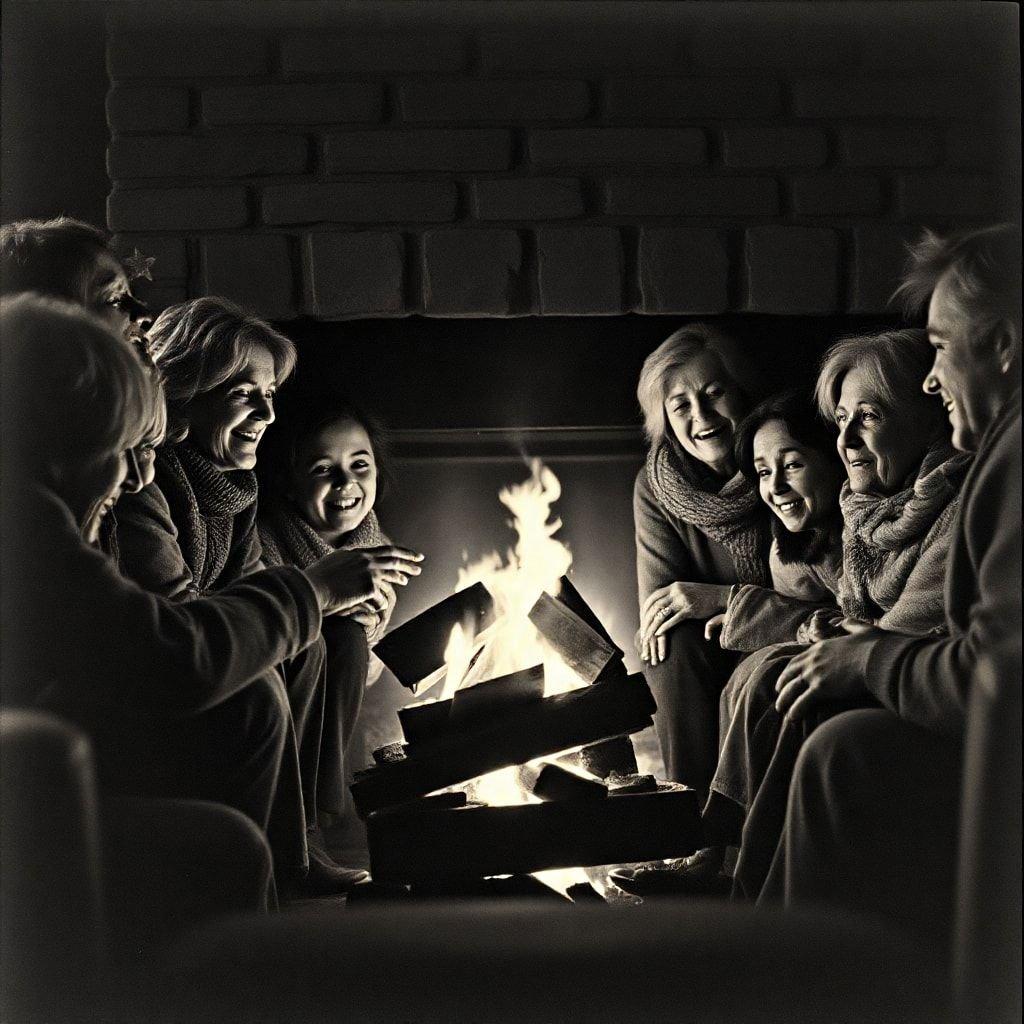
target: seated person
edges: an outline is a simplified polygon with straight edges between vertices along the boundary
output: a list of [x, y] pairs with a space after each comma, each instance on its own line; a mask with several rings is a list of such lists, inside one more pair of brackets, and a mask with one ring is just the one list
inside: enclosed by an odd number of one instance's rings
[[[258, 469], [260, 478], [260, 504], [258, 527], [264, 562], [269, 565], [290, 564], [303, 568], [334, 550], [374, 547], [387, 542], [374, 508], [386, 477], [384, 433], [380, 425], [336, 391], [320, 391], [314, 394], [292, 391], [279, 406], [277, 422], [262, 448]], [[320, 755], [329, 767], [320, 773], [319, 809], [337, 815], [344, 810], [343, 757], [352, 734], [367, 683], [376, 679], [383, 665], [368, 650], [385, 631], [395, 604], [395, 589], [386, 584], [365, 603], [323, 620], [323, 633], [326, 644], [326, 706]]]
[[[384, 583], [399, 584], [418, 572], [418, 555], [396, 548], [336, 552], [302, 572], [290, 566], [259, 572], [224, 589], [216, 598], [171, 603], [123, 578], [96, 544], [102, 521], [121, 496], [140, 486], [132, 453], [159, 400], [151, 379], [127, 346], [85, 310], [32, 295], [4, 302], [2, 314], [4, 449], [3, 699], [5, 704], [44, 707], [77, 722], [93, 741], [100, 780], [111, 791], [137, 795], [210, 800], [240, 809], [268, 835], [278, 871], [302, 867], [279, 856], [287, 852], [272, 819], [291, 723], [272, 667], [299, 652], [318, 637], [322, 612], [360, 604]], [[224, 708], [232, 707], [231, 729], [224, 729]]]
[[[819, 409], [841, 428], [836, 443], [848, 476], [839, 496], [843, 522], [843, 559], [838, 598], [842, 613], [853, 621], [876, 620], [886, 629], [920, 635], [943, 629], [941, 583], [961, 486], [970, 460], [952, 449], [945, 426], [918, 386], [930, 360], [930, 349], [922, 331], [899, 331], [842, 340], [826, 353], [815, 390]], [[777, 841], [793, 757], [802, 739], [795, 727], [787, 727], [774, 707], [778, 675], [805, 647], [790, 643], [772, 645], [743, 661], [727, 688], [733, 695], [733, 715], [723, 743], [704, 816], [705, 833], [721, 844], [741, 846], [735, 876], [737, 893], [756, 897]], [[646, 884], [671, 888], [684, 865], [643, 869]]]
[[636, 647], [646, 666], [644, 673], [658, 704], [655, 720], [667, 779], [689, 785], [705, 795], [714, 770], [718, 746], [718, 706], [720, 693], [737, 662], [736, 655], [704, 640], [704, 621], [723, 611], [734, 583], [768, 586], [769, 516], [751, 483], [737, 469], [733, 451], [734, 431], [749, 408], [759, 382], [756, 368], [735, 341], [706, 324], [690, 324], [674, 332], [644, 362], [637, 390], [650, 450], [633, 488], [640, 618]]

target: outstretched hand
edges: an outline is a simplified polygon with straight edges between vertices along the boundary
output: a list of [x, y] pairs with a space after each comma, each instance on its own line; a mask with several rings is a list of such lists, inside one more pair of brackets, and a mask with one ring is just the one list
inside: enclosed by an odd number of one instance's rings
[[395, 545], [383, 545], [372, 548], [333, 551], [306, 569], [306, 573], [317, 592], [324, 614], [343, 613], [371, 600], [383, 582], [405, 587], [410, 577], [420, 575], [423, 555]]
[[666, 659], [668, 647], [668, 634], [677, 624], [687, 619], [708, 619], [725, 609], [730, 589], [729, 585], [720, 585], [681, 581], [671, 583], [655, 590], [648, 596], [641, 607], [640, 626], [636, 641], [636, 648], [642, 660], [655, 666]]

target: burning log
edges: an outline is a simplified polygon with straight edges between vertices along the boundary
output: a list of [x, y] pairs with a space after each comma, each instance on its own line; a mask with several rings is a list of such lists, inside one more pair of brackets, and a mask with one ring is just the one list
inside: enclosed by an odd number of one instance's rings
[[604, 799], [608, 794], [608, 788], [596, 778], [589, 779], [578, 773], [548, 762], [541, 768], [537, 779], [532, 788], [533, 794], [543, 800]]
[[410, 744], [421, 742], [448, 730], [452, 699], [441, 701], [434, 701], [406, 706], [397, 712], [406, 741]]
[[397, 762], [405, 759], [406, 753], [404, 745], [396, 742], [385, 745], [373, 751], [372, 754], [374, 761], [378, 764], [388, 764]]
[[591, 686], [533, 701], [466, 729], [449, 731], [409, 747], [405, 760], [373, 767], [358, 773], [351, 787], [357, 810], [361, 816], [384, 807], [455, 785], [507, 766], [519, 764], [577, 746], [589, 744], [610, 737], [643, 730], [651, 725], [656, 704], [642, 675], [604, 680]]
[[644, 861], [688, 855], [703, 844], [696, 791], [673, 784], [657, 792], [625, 795], [603, 800], [556, 801], [547, 803], [432, 810], [411, 817], [386, 811], [371, 814], [366, 822], [373, 878], [379, 882], [438, 884], [440, 880], [513, 873], [527, 873], [557, 868]]
[[477, 583], [448, 597], [392, 631], [376, 644], [374, 651], [404, 686], [414, 690], [421, 681], [444, 666], [446, 647], [453, 628], [459, 624], [469, 636], [474, 636], [494, 621], [494, 600], [483, 584]]
[[659, 785], [654, 775], [644, 774], [622, 774], [614, 772], [608, 776], [609, 795], [617, 795], [635, 793], [653, 792], [659, 790]]
[[637, 772], [638, 767], [632, 741], [628, 736], [618, 736], [558, 757], [561, 763], [584, 770], [590, 774], [606, 780], [613, 771], [622, 774], [632, 774]]
[[511, 708], [543, 698], [545, 681], [544, 665], [537, 665], [530, 668], [465, 687], [455, 692], [451, 705], [449, 727], [459, 727], [505, 713]]
[[560, 581], [561, 588], [558, 598], [543, 592], [528, 614], [529, 619], [566, 664], [586, 682], [591, 683], [620, 668], [622, 654], [592, 611], [567, 578], [563, 576]]

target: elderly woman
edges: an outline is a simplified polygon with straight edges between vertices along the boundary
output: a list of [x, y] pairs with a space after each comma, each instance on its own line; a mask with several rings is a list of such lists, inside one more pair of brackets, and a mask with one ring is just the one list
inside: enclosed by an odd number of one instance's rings
[[[318, 635], [321, 613], [358, 605], [385, 583], [400, 583], [418, 572], [418, 556], [395, 549], [334, 553], [302, 572], [289, 566], [262, 571], [212, 597], [188, 602], [170, 602], [123, 578], [95, 543], [103, 519], [118, 500], [140, 486], [132, 454], [160, 398], [138, 360], [96, 317], [71, 305], [28, 295], [5, 302], [0, 310], [4, 455], [3, 493], [2, 694], [5, 705], [45, 707], [75, 721], [91, 737], [101, 783], [114, 792], [213, 801], [232, 806], [269, 834], [275, 857], [273, 810], [290, 724], [272, 667], [298, 652]], [[243, 856], [246, 822], [236, 813], [232, 851]], [[221, 710], [242, 700], [246, 709], [224, 730]], [[183, 866], [184, 873], [203, 871], [207, 863], [194, 858]], [[203, 885], [218, 885], [232, 874], [202, 877]], [[244, 876], [249, 867], [239, 859], [231, 871]], [[212, 892], [207, 897], [217, 904], [223, 894]]]
[[647, 666], [645, 674], [658, 702], [656, 721], [667, 777], [706, 793], [714, 769], [718, 744], [718, 703], [720, 691], [736, 663], [736, 656], [705, 640], [704, 622], [724, 611], [734, 584], [768, 585], [768, 518], [752, 484], [738, 472], [733, 453], [734, 434], [754, 392], [754, 371], [732, 340], [705, 325], [693, 324], [676, 331], [647, 358], [642, 369], [637, 392], [650, 445], [646, 464], [638, 475], [633, 496], [640, 608], [639, 653]]
[[[293, 392], [280, 404], [277, 424], [263, 446], [259, 464], [261, 499], [258, 526], [264, 561], [268, 565], [290, 564], [303, 568], [334, 550], [371, 548], [387, 542], [374, 509], [387, 477], [386, 441], [382, 426], [337, 391]], [[382, 666], [368, 649], [384, 633], [395, 605], [395, 590], [386, 584], [370, 600], [335, 616], [325, 617], [322, 628], [326, 646], [326, 707], [320, 757], [328, 768], [320, 773], [319, 807], [338, 814], [344, 808], [343, 759], [358, 716], [366, 684], [376, 679]]]
[[[970, 459], [954, 451], [940, 408], [923, 394], [920, 385], [932, 360], [925, 332], [907, 330], [842, 340], [826, 354], [815, 389], [819, 410], [839, 427], [837, 446], [848, 476], [839, 497], [843, 520], [843, 566], [837, 595], [846, 627], [825, 627], [825, 634], [840, 635], [871, 623], [883, 630], [922, 637], [944, 631], [942, 584], [959, 494]], [[704, 819], [706, 834], [721, 842], [736, 843], [742, 837], [735, 875], [737, 893], [757, 898], [779, 837], [792, 766], [807, 732], [817, 722], [800, 723], [784, 715], [791, 703], [783, 695], [776, 709], [777, 686], [805, 648], [786, 643], [763, 651], [744, 662], [729, 686], [737, 693], [736, 708], [720, 757]], [[877, 680], [877, 691], [835, 695], [836, 699], [868, 702], [885, 697], [886, 680]]]
[[[265, 323], [224, 299], [201, 298], [166, 309], [149, 330], [151, 347], [164, 378], [171, 429], [187, 430], [186, 440], [159, 450], [156, 465], [156, 485], [124, 502], [117, 531], [121, 571], [155, 593], [180, 600], [214, 592], [260, 569], [260, 548], [256, 525], [257, 480], [253, 471], [264, 432], [274, 420], [274, 400], [278, 387], [291, 373], [297, 356], [292, 343]], [[317, 827], [317, 793], [320, 772], [337, 768], [319, 758], [325, 702], [324, 643], [320, 637], [281, 667], [298, 747], [286, 760], [284, 771], [294, 779], [295, 803], [290, 828], [309, 849], [310, 869], [304, 888], [306, 892], [341, 891], [365, 877], [365, 873], [340, 867], [329, 858]]]

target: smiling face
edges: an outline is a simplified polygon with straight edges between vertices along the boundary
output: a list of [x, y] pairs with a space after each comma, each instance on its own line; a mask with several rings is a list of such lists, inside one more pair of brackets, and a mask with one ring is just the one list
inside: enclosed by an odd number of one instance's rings
[[905, 409], [890, 409], [880, 402], [868, 371], [862, 367], [854, 367], [843, 378], [835, 413], [835, 421], [840, 430], [837, 447], [847, 472], [851, 489], [856, 493], [872, 493], [891, 494], [898, 490], [910, 474], [918, 467], [931, 440], [922, 430], [921, 420], [911, 402]]
[[831, 455], [800, 443], [790, 434], [788, 426], [781, 420], [769, 420], [755, 432], [752, 445], [753, 463], [757, 475], [760, 495], [790, 532], [801, 532], [825, 524], [835, 512], [842, 475], [840, 467]]
[[328, 542], [332, 543], [358, 526], [374, 506], [377, 490], [377, 466], [370, 440], [364, 427], [350, 418], [328, 424], [305, 439], [296, 453], [289, 496], [311, 527]]
[[947, 276], [939, 281], [930, 301], [927, 327], [929, 339], [935, 350], [933, 367], [924, 383], [925, 392], [941, 397], [952, 428], [952, 444], [960, 450], [973, 452], [1003, 402], [1006, 377], [999, 364], [999, 354], [994, 344], [975, 343], [971, 333], [972, 324], [954, 295]]
[[117, 334], [127, 340], [142, 335], [149, 324], [150, 318], [145, 315], [145, 308], [133, 295], [123, 268], [117, 259], [110, 252], [100, 251], [97, 256], [93, 275], [87, 286], [86, 305], [95, 313]]
[[734, 431], [744, 412], [744, 401], [737, 386], [728, 375], [714, 351], [705, 350], [667, 376], [665, 392], [664, 409], [669, 425], [678, 441], [689, 454], [708, 466], [718, 475], [729, 476], [735, 471], [733, 448]]
[[189, 440], [207, 456], [219, 470], [226, 471], [253, 469], [257, 460], [257, 448], [265, 430], [274, 420], [273, 400], [277, 390], [275, 362], [271, 353], [263, 347], [254, 347], [240, 370], [214, 389], [197, 395], [183, 410], [189, 426]]

